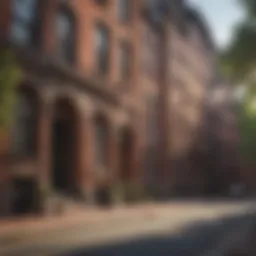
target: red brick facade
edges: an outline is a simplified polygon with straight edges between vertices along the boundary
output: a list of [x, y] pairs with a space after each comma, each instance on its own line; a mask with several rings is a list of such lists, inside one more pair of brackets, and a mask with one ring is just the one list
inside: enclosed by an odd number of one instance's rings
[[207, 99], [206, 97], [208, 88], [212, 80], [215, 63], [215, 55], [214, 48], [208, 36], [206, 26], [200, 15], [194, 10], [188, 8], [180, 11], [181, 15], [178, 26], [171, 26], [170, 57], [169, 73], [170, 73], [172, 82], [170, 86], [168, 99], [170, 112], [170, 143], [169, 156], [171, 163], [170, 171], [172, 169], [171, 182], [176, 190], [190, 194], [197, 193], [204, 193], [205, 184], [205, 171], [202, 164], [205, 160], [201, 153], [202, 149], [199, 149], [203, 143], [203, 137], [201, 133], [204, 124], [203, 123]]
[[[181, 137], [191, 139], [199, 124], [204, 98], [204, 90], [208, 83], [212, 67], [211, 61], [214, 54], [210, 46], [205, 43], [207, 40], [197, 21], [190, 28], [183, 5], [177, 7], [181, 17], [172, 17], [162, 24], [155, 24], [143, 15], [145, 8], [144, 1], [131, 1], [130, 18], [126, 24], [118, 20], [117, 0], [102, 1], [90, 0], [52, 1], [39, 1], [40, 29], [38, 29], [39, 44], [35, 48], [14, 47], [23, 72], [22, 91], [31, 91], [37, 103], [36, 133], [36, 154], [25, 158], [19, 157], [17, 163], [10, 165], [11, 178], [22, 175], [24, 171], [39, 184], [44, 187], [54, 186], [54, 164], [61, 166], [61, 161], [56, 159], [63, 156], [63, 177], [56, 182], [68, 184], [88, 200], [94, 199], [98, 189], [103, 188], [107, 191], [120, 183], [135, 182], [143, 185], [148, 175], [148, 166], [153, 165], [151, 182], [160, 177], [160, 182], [172, 179], [174, 171], [172, 163], [175, 149], [174, 142], [176, 128], [183, 125], [176, 123], [174, 114], [185, 108], [175, 107], [175, 88], [181, 88], [175, 81], [174, 65], [182, 65], [176, 68], [182, 77], [187, 77], [187, 88], [194, 92], [189, 98], [199, 101], [193, 103], [199, 105], [194, 114], [187, 113], [195, 125]], [[61, 5], [74, 16], [74, 64], [71, 65], [60, 59], [56, 53], [59, 49], [55, 26], [56, 13]], [[109, 39], [108, 72], [103, 76], [98, 74], [95, 53], [95, 26], [102, 23], [108, 30]], [[2, 0], [0, 14], [1, 39], [7, 42], [12, 22], [11, 0]], [[130, 48], [130, 78], [124, 80], [120, 79], [120, 42], [126, 42]], [[189, 36], [183, 36], [176, 29], [180, 21], [189, 30]], [[179, 51], [183, 53], [185, 58], [189, 63], [187, 69], [175, 57]], [[196, 66], [197, 80], [189, 79], [191, 69]], [[97, 142], [97, 136], [103, 136], [98, 141], [104, 141], [104, 153]], [[99, 156], [103, 157], [104, 164], [96, 162]], [[200, 63], [192, 63], [196, 58]], [[186, 97], [185, 92], [180, 92], [182, 96]], [[62, 138], [62, 142], [55, 142]], [[154, 121], [148, 121], [152, 117]], [[187, 107], [192, 111], [191, 106]], [[154, 109], [153, 114], [150, 109]]]
[[221, 77], [217, 74], [211, 86], [208, 87], [208, 99], [205, 114], [205, 130], [207, 143], [206, 144], [206, 156], [208, 159], [207, 171], [209, 176], [209, 181], [208, 186], [209, 192], [228, 193], [232, 185], [237, 184], [245, 184], [245, 175], [242, 171], [242, 164], [239, 150], [240, 138], [239, 131], [238, 112], [237, 114], [238, 104], [234, 96], [232, 83], [226, 79]]

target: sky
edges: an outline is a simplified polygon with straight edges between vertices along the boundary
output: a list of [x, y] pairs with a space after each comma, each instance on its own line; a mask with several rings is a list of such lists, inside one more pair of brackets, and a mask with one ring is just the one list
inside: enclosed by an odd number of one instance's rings
[[237, 22], [243, 18], [243, 13], [237, 3], [237, 0], [186, 0], [191, 4], [198, 7], [202, 12], [206, 18], [212, 33], [213, 38], [217, 45], [221, 48], [225, 48], [231, 39], [232, 37], [232, 30], [234, 26]]

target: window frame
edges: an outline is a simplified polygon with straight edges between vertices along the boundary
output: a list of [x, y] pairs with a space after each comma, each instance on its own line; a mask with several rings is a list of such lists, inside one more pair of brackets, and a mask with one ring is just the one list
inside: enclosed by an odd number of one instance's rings
[[[22, 17], [23, 15], [18, 3], [20, 3], [19, 0], [11, 0], [11, 19], [12, 21], [10, 27], [10, 41], [16, 45], [18, 45], [24, 47], [30, 47], [37, 46], [39, 43], [40, 25], [39, 23], [40, 17], [39, 7], [40, 3], [38, 0], [34, 1], [31, 1], [32, 6], [33, 4], [35, 5], [30, 8], [32, 8], [29, 12], [30, 17]], [[17, 28], [21, 30], [22, 29], [23, 33], [25, 30], [25, 38], [22, 39], [15, 36], [15, 29], [18, 29]]]
[[[56, 48], [58, 57], [59, 57], [63, 60], [64, 60], [70, 64], [75, 64], [76, 62], [76, 46], [75, 41], [76, 43], [77, 29], [77, 24], [76, 17], [73, 11], [69, 6], [62, 4], [60, 4], [55, 13], [55, 21], [54, 19], [55, 32]], [[65, 36], [59, 34], [60, 25], [58, 23], [60, 20], [60, 18], [64, 18], [66, 23], [67, 21], [68, 23], [68, 28], [69, 26], [68, 33], [66, 30], [65, 35]], [[69, 38], [69, 40], [66, 39]]]
[[[110, 31], [107, 25], [106, 25], [102, 22], [97, 22], [95, 25], [94, 30], [95, 50], [95, 55], [96, 63], [95, 67], [96, 73], [102, 76], [106, 76], [109, 74], [110, 70], [110, 58], [111, 52], [110, 54], [111, 48], [111, 38]], [[104, 43], [104, 47], [102, 47], [102, 40]]]
[[25, 92], [20, 92], [18, 99], [18, 103], [15, 109], [15, 117], [14, 122], [12, 126], [12, 135], [13, 133], [11, 145], [12, 151], [14, 155], [29, 157], [34, 157], [37, 155], [37, 151], [38, 121], [38, 102], [32, 98], [35, 95]]
[[[126, 24], [130, 23], [132, 19], [133, 7], [133, 0], [117, 0], [117, 11], [118, 21], [122, 24]], [[126, 6], [126, 10], [125, 8]]]
[[[120, 81], [131, 80], [132, 76], [132, 71], [133, 51], [131, 43], [127, 41], [123, 40], [119, 42], [119, 68], [120, 66], [119, 73]], [[125, 58], [125, 62], [124, 60]]]

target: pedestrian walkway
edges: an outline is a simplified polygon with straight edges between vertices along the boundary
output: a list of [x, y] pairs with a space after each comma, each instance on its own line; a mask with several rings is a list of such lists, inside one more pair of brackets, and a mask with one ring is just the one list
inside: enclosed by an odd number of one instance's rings
[[[1, 227], [0, 232], [0, 255], [16, 255], [29, 255], [28, 250], [38, 255], [38, 250], [43, 250], [48, 252], [52, 250], [56, 252], [81, 245], [85, 245], [100, 244], [109, 241], [123, 238], [124, 239], [130, 236], [150, 234], [151, 232], [162, 231], [166, 229], [174, 231], [194, 222], [211, 220], [231, 214], [239, 214], [249, 209], [252, 204], [247, 202], [237, 204], [231, 203], [209, 204], [198, 202], [189, 203], [179, 202], [174, 203], [162, 204], [147, 204], [130, 207], [124, 207], [109, 209], [89, 209], [85, 212], [78, 212], [62, 216], [35, 218], [13, 221], [3, 221], [0, 223]], [[20, 254], [23, 250], [24, 254]]]

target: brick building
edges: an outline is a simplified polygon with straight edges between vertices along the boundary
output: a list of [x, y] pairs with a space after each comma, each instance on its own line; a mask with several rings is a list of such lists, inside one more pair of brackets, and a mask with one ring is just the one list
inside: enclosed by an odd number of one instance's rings
[[167, 156], [168, 168], [171, 172], [170, 179], [170, 183], [174, 193], [183, 194], [200, 194], [204, 192], [205, 182], [205, 171], [203, 165], [204, 161], [203, 150], [203, 138], [202, 133], [205, 108], [207, 101], [206, 94], [214, 74], [215, 64], [215, 48], [208, 28], [204, 18], [197, 10], [185, 5], [184, 1], [178, 1], [175, 7], [173, 16], [174, 21], [169, 24], [170, 37], [169, 42], [169, 52], [168, 68], [169, 80], [166, 91], [167, 99], [169, 133], [168, 136], [169, 141], [167, 151], [169, 152]]
[[[38, 200], [38, 187], [46, 191], [39, 193], [49, 193], [49, 188], [66, 196], [89, 202], [93, 201], [100, 202], [108, 200], [112, 189], [119, 184], [132, 183], [161, 185], [166, 180], [169, 187], [178, 180], [173, 178], [184, 168], [173, 164], [177, 154], [188, 155], [192, 147], [188, 141], [196, 136], [202, 113], [205, 91], [212, 69], [212, 61], [214, 53], [207, 30], [199, 15], [186, 7], [182, 1], [152, 1], [110, 0], [75, 0], [71, 1], [55, 0], [48, 1], [40, 0], [35, 1], [2, 0], [0, 4], [0, 39], [4, 47], [11, 47], [15, 53], [22, 69], [23, 79], [18, 90], [19, 98], [15, 112], [15, 124], [10, 134], [9, 163], [1, 171], [2, 185], [8, 189], [3, 193], [6, 197], [5, 202], [9, 202], [8, 208], [15, 212], [30, 211], [34, 208]], [[178, 121], [181, 116], [181, 109], [186, 115], [186, 122], [191, 119], [192, 127], [187, 127]], [[188, 98], [193, 101], [187, 108], [176, 105], [177, 101], [182, 104], [179, 98], [188, 103]], [[176, 146], [175, 138], [181, 145], [184, 137], [186, 146]], [[17, 195], [11, 201], [8, 197], [13, 194]]]
[[212, 79], [215, 61], [215, 50], [206, 24], [203, 17], [194, 9], [187, 7], [182, 9], [182, 14], [179, 26], [173, 26], [172, 31], [171, 50], [173, 54], [170, 57], [170, 71], [172, 80], [171, 87], [169, 94], [170, 109], [171, 113], [170, 128], [171, 134], [170, 138], [171, 150], [171, 168], [173, 171], [172, 179], [174, 183], [175, 190], [179, 190], [183, 193], [202, 193], [204, 185], [204, 169], [202, 165], [204, 161], [201, 153], [202, 139], [201, 131], [203, 124], [203, 120], [206, 102], [206, 97], [207, 89]]
[[209, 193], [228, 193], [231, 186], [235, 184], [243, 183], [243, 179], [241, 165], [241, 157], [239, 151], [239, 144], [240, 136], [239, 132], [238, 113], [239, 107], [233, 92], [233, 84], [227, 79], [223, 78], [220, 74], [216, 74], [212, 82], [211, 86], [208, 87], [206, 111], [205, 112], [205, 135], [207, 147], [206, 148], [207, 168], [208, 182], [207, 189]]
[[157, 129], [155, 125], [149, 122], [154, 131], [153, 140], [146, 140], [149, 151], [149, 166], [158, 166], [158, 168], [152, 168], [150, 175], [153, 184], [159, 188], [164, 190], [164, 194], [170, 195], [174, 192], [179, 194], [187, 191], [190, 195], [191, 192], [200, 193], [204, 190], [205, 182], [203, 173], [201, 148], [203, 123], [206, 103], [207, 88], [210, 84], [212, 79], [215, 66], [215, 48], [205, 21], [201, 14], [187, 5], [184, 1], [151, 1], [150, 7], [146, 13], [146, 18], [144, 27], [150, 34], [147, 41], [155, 49], [150, 49], [151, 54], [147, 54], [149, 64], [151, 58], [156, 60], [152, 63], [159, 63], [156, 77], [154, 71], [150, 70], [150, 74], [143, 81], [142, 85], [148, 88], [152, 87], [151, 94], [154, 99], [158, 98], [154, 103], [157, 107]]

